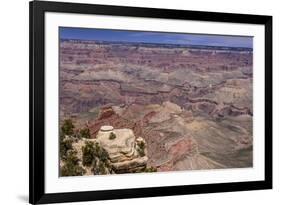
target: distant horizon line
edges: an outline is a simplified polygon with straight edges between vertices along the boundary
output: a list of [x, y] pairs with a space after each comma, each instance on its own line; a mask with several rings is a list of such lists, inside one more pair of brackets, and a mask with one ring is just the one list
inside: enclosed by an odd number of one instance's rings
[[247, 49], [251, 51], [253, 51], [253, 49], [252, 47], [248, 47], [238, 46], [240, 47], [232, 46], [228, 46], [216, 45], [212, 45], [194, 44], [187, 44], [171, 43], [167, 43], [149, 42], [131, 41], [121, 41], [111, 40], [113, 41], [108, 40], [104, 40], [88, 39], [64, 38], [60, 38], [60, 40], [79, 41], [89, 41], [89, 42], [93, 41], [97, 42], [114, 43], [123, 43], [132, 44], [136, 44], [141, 43], [139, 44], [156, 45], [154, 44], [163, 45], [171, 45], [175, 46], [175, 45], [183, 47], [198, 46], [203, 47], [207, 47], [212, 48], [210, 47], [222, 48], [226, 48], [243, 49]]

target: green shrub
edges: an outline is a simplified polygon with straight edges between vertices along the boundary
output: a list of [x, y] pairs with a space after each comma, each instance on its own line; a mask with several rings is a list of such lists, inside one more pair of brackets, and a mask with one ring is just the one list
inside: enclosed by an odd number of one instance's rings
[[60, 151], [59, 149], [60, 153], [60, 157], [62, 160], [66, 160], [68, 151], [72, 150], [73, 149], [72, 144], [72, 140], [68, 139], [65, 139], [62, 135], [60, 138]]
[[75, 132], [72, 136], [73, 141], [78, 142], [81, 138], [81, 136], [79, 132]]
[[112, 132], [111, 132], [109, 136], [109, 139], [112, 140], [116, 138], [116, 134]]
[[90, 131], [90, 129], [86, 127], [87, 128], [82, 128], [80, 131], [80, 137], [83, 138], [91, 138]]
[[87, 167], [94, 165], [96, 163], [95, 154], [96, 150], [95, 152], [95, 146], [94, 148], [95, 144], [92, 142], [86, 142], [85, 146], [82, 147], [82, 151], [83, 155], [82, 158], [82, 162], [83, 166], [89, 166]]
[[143, 157], [145, 156], [145, 153], [143, 149], [138, 148], [137, 150], [140, 156]]
[[79, 165], [79, 160], [76, 155], [77, 153], [74, 151], [70, 151], [67, 156], [64, 164], [61, 169], [61, 176], [80, 176], [84, 175], [86, 171]]
[[100, 160], [97, 164], [97, 166], [95, 166], [92, 168], [92, 172], [96, 175], [102, 175], [107, 174], [107, 167], [105, 163], [101, 161]]
[[106, 150], [101, 147], [100, 146], [98, 143], [90, 142], [86, 142], [85, 146], [82, 147], [82, 151], [83, 155], [82, 158], [83, 158], [82, 162], [83, 166], [92, 167], [92, 169], [91, 169], [94, 174], [107, 174], [107, 172], [111, 172], [111, 166], [109, 162], [109, 156]]
[[104, 163], [108, 162], [108, 160], [109, 156], [107, 151], [105, 149], [101, 148], [99, 149], [99, 153], [97, 153], [97, 155], [100, 161], [104, 162]]
[[138, 147], [137, 150], [139, 154], [141, 157], [145, 156], [145, 143], [142, 141], [138, 143]]
[[146, 167], [144, 171], [145, 172], [157, 172], [157, 168], [155, 167], [151, 167], [153, 166], [149, 167]]
[[91, 166], [96, 164], [96, 161], [100, 161], [104, 162], [104, 163], [108, 161], [108, 158], [109, 156], [106, 150], [101, 147], [100, 147], [98, 143], [90, 142], [86, 142], [85, 146], [82, 147], [83, 158], [82, 162], [84, 167], [85, 166]]
[[141, 140], [138, 144], [139, 148], [141, 149], [145, 149], [145, 143], [142, 141]]
[[64, 135], [73, 135], [74, 133], [74, 127], [73, 123], [71, 119], [65, 119], [63, 122], [62, 127], [61, 125], [61, 130]]

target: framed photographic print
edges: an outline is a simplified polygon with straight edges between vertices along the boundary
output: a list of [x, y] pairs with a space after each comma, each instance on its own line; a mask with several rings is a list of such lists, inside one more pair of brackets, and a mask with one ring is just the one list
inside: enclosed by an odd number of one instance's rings
[[161, 9], [34, 1], [30, 3], [30, 204], [128, 198], [265, 189], [272, 189], [272, 16]]

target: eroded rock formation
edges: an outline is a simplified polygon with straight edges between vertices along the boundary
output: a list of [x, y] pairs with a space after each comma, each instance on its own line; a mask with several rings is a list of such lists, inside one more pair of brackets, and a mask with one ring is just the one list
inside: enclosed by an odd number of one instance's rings
[[147, 166], [147, 160], [148, 162], [146, 143], [144, 139], [140, 137], [136, 138], [132, 130], [130, 129], [115, 129], [111, 126], [101, 126], [99, 130], [95, 139], [84, 139], [76, 140], [72, 145], [77, 154], [77, 156], [80, 160], [80, 164], [86, 171], [86, 175], [92, 175], [93, 171], [92, 167], [83, 166], [83, 148], [87, 142], [98, 143], [100, 147], [104, 149], [108, 154], [109, 163], [108, 167], [109, 167], [113, 170], [111, 171], [105, 168], [105, 174], [116, 173], [128, 173], [141, 172], [145, 170]]
[[[108, 152], [110, 161], [114, 171], [117, 173], [127, 173], [140, 171], [145, 169], [147, 164], [148, 159], [146, 155], [146, 145], [144, 139], [140, 137], [136, 138], [132, 130], [124, 128], [125, 129], [115, 129], [111, 126], [102, 126], [97, 134], [96, 139], [104, 149]], [[143, 143], [143, 147], [139, 147], [141, 143]]]

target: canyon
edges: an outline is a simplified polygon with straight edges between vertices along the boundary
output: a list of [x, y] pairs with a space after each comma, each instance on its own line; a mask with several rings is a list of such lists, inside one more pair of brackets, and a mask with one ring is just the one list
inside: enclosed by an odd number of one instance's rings
[[[60, 120], [72, 118], [78, 128], [88, 125], [92, 140], [100, 140], [101, 126], [111, 126], [120, 131], [119, 136], [134, 135], [134, 140], [142, 139], [146, 142], [145, 164], [149, 167], [154, 167], [159, 171], [173, 171], [253, 167], [252, 155], [253, 149], [252, 125], [253, 115], [253, 71], [252, 49], [248, 48], [217, 47], [207, 46], [190, 46], [163, 44], [112, 42], [60, 39], [60, 69], [59, 73], [60, 83], [59, 99], [60, 109]], [[114, 148], [104, 141], [99, 143], [110, 153], [118, 154]], [[126, 172], [126, 167], [119, 163], [124, 159], [115, 161], [120, 167], [121, 173]]]

